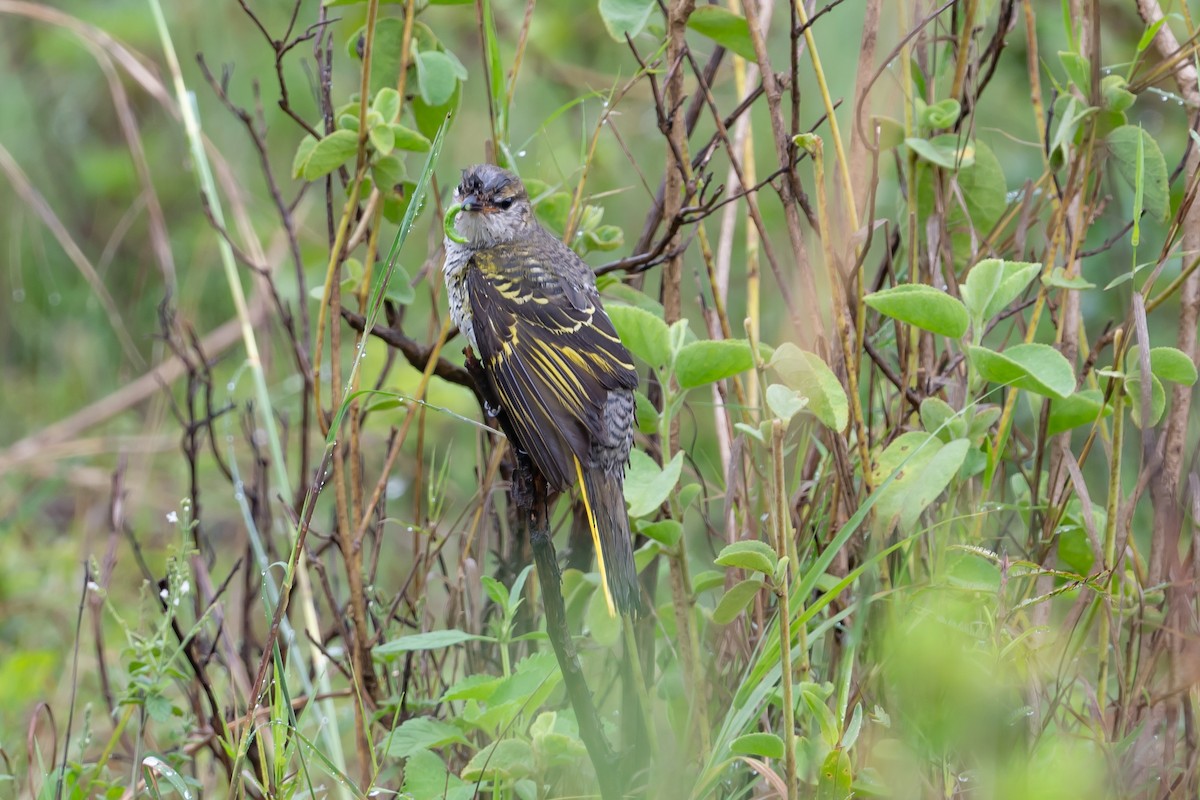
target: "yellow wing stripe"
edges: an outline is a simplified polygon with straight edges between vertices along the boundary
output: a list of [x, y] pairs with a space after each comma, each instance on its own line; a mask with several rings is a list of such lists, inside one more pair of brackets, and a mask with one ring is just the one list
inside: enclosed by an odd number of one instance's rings
[[574, 461], [582, 498], [594, 544], [594, 548], [603, 591], [610, 617], [617, 617], [615, 604], [609, 588], [604, 557], [599, 535], [598, 528], [588, 495], [579, 459], [575, 456]]

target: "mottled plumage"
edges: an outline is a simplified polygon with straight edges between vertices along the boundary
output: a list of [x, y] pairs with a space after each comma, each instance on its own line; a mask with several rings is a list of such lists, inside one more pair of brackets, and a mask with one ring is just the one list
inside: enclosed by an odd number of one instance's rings
[[639, 380], [632, 359], [603, 310], [592, 271], [573, 251], [538, 224], [524, 187], [513, 174], [489, 164], [465, 169], [454, 199], [463, 206], [455, 224], [466, 244], [447, 239], [444, 270], [451, 314], [482, 362], [491, 389], [504, 409], [519, 447], [552, 490], [563, 491], [580, 482], [609, 603], [627, 613], [641, 608], [622, 486], [630, 449], [635, 405], [632, 392]]

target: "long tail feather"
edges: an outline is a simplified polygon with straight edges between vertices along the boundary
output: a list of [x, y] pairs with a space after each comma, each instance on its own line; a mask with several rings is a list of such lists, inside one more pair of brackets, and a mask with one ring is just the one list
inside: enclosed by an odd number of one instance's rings
[[631, 535], [624, 501], [621, 477], [600, 469], [585, 469], [576, 458], [575, 464], [585, 510], [595, 549], [598, 567], [610, 615], [619, 613], [637, 615], [642, 607], [637, 572], [633, 557]]

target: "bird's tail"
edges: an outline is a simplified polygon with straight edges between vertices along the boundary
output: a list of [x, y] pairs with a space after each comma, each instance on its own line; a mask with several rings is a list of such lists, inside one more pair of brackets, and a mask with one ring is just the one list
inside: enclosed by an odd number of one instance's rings
[[602, 468], [584, 469], [577, 458], [575, 463], [586, 516], [595, 547], [598, 566], [610, 614], [615, 616], [618, 612], [635, 616], [642, 611], [641, 594], [634, 562], [630, 529], [623, 493], [623, 479], [619, 472], [614, 474]]

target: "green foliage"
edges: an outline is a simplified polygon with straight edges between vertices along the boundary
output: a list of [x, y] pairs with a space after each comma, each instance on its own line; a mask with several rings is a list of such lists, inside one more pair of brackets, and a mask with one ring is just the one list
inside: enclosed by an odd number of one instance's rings
[[[1177, 14], [1142, 30], [1102, 23], [1102, 52], [1074, 19], [1030, 5], [1041, 63], [1006, 41], [1008, 4], [979, 3], [971, 29], [881, 26], [879, 46], [897, 55], [870, 86], [858, 80], [855, 21], [837, 7], [810, 20], [813, 42], [796, 49], [783, 4], [765, 34], [779, 91], [737, 97], [733, 55], [757, 63], [746, 16], [702, 3], [674, 30], [653, 1], [603, 0], [578, 6], [450, 0], [415, 3], [329, 0], [296, 13], [214, 19], [179, 5], [163, 21], [213, 62], [228, 47], [239, 69], [206, 87], [189, 57], [175, 75], [144, 15], [94, 14], [107, 36], [30, 17], [5, 42], [60, 78], [62, 93], [46, 96], [18, 58], [0, 127], [11, 162], [13, 253], [0, 339], [5, 345], [0, 498], [0, 634], [0, 783], [19, 795], [82, 797], [258, 796], [584, 797], [620, 774], [619, 796], [754, 796], [788, 783], [797, 797], [1115, 797], [1197, 789], [1186, 744], [1189, 692], [1164, 665], [1185, 663], [1193, 520], [1166, 501], [1187, 488], [1194, 439], [1169, 390], [1198, 381], [1176, 323], [1191, 262], [1188, 216], [1187, 121], [1150, 46], [1165, 26], [1187, 43], [1189, 23]], [[541, 223], [599, 269], [607, 313], [639, 366], [635, 443], [623, 485], [648, 615], [631, 621], [610, 614], [569, 490], [549, 507], [572, 650], [616, 762], [592, 761], [548, 628], [517, 497], [523, 488], [503, 436], [485, 425], [445, 312], [440, 243], [457, 167], [485, 159], [520, 172]], [[152, 365], [169, 396], [125, 402], [117, 419], [67, 418], [108, 391], [138, 389]], [[700, 94], [695, 73], [715, 46], [729, 50]], [[724, 177], [731, 159], [768, 181], [754, 188]], [[165, 534], [158, 504], [194, 492]], [[744, 120], [755, 157], [725, 151]], [[195, 96], [204, 129], [175, 125]], [[213, 253], [225, 256], [226, 284], [210, 289]], [[664, 139], [679, 114], [692, 128], [683, 144]], [[672, 29], [692, 56], [668, 64]], [[1161, 775], [1132, 774], [1150, 747]], [[50, 103], [89, 97], [73, 117]], [[669, 96], [680, 71], [691, 98]], [[674, 170], [679, 196], [657, 189]], [[179, 181], [185, 137], [196, 145]]]

